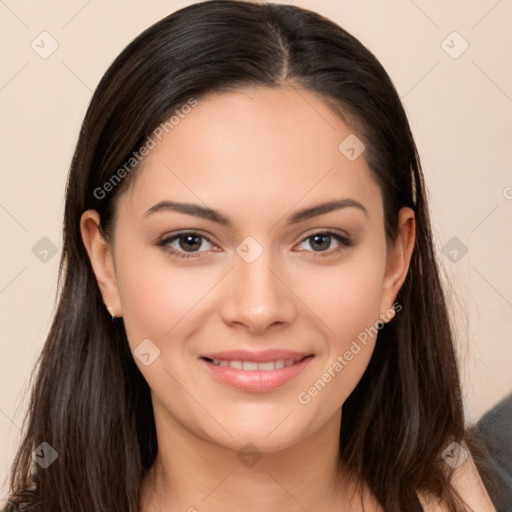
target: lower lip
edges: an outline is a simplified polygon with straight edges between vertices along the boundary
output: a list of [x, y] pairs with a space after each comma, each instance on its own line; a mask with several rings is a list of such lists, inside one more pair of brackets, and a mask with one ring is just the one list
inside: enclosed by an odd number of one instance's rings
[[221, 383], [236, 389], [248, 392], [264, 392], [271, 391], [280, 387], [297, 377], [306, 367], [313, 358], [313, 356], [309, 356], [292, 365], [281, 369], [266, 371], [255, 370], [251, 371], [237, 369], [229, 367], [216, 365], [209, 361], [201, 358], [201, 360]]

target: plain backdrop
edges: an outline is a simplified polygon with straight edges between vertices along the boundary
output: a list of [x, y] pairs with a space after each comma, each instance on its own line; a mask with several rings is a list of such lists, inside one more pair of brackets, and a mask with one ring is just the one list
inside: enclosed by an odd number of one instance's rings
[[[468, 425], [474, 422], [489, 408], [512, 390], [512, 235], [512, 30], [512, 0], [395, 0], [295, 0], [288, 3], [318, 11], [351, 32], [376, 55], [390, 75], [404, 103], [421, 156], [431, 204], [438, 259], [446, 277], [457, 332]], [[0, 209], [1, 245], [0, 286], [0, 497], [6, 493], [8, 468], [20, 439], [27, 402], [28, 379], [49, 330], [56, 290], [65, 182], [78, 132], [93, 90], [114, 58], [141, 31], [168, 14], [194, 2], [154, 0], [150, 2], [131, 0], [81, 0], [33, 2], [28, 0], [0, 0], [2, 63], [0, 68], [1, 152]]]

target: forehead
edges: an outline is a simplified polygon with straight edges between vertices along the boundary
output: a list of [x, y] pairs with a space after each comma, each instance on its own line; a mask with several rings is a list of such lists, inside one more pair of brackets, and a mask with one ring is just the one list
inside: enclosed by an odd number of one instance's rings
[[316, 199], [326, 200], [347, 197], [379, 205], [375, 198], [380, 192], [362, 155], [353, 161], [349, 160], [338, 146], [354, 132], [319, 97], [302, 89], [283, 87], [244, 90], [232, 93], [213, 94], [197, 100], [197, 105], [180, 117], [178, 122], [161, 139], [145, 158], [123, 200], [130, 205], [131, 210], [146, 209], [162, 199], [199, 200], [223, 209], [239, 206], [245, 210], [251, 205], [281, 204], [286, 210], [299, 201], [305, 206]]

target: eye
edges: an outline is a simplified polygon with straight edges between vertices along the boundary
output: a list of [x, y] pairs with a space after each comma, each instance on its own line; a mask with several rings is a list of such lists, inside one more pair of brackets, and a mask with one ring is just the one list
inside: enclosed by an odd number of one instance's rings
[[[208, 237], [197, 232], [190, 231], [173, 234], [175, 235], [165, 237], [155, 244], [163, 248], [167, 253], [173, 257], [183, 259], [195, 257], [200, 257], [202, 253], [214, 250], [218, 250]], [[350, 239], [334, 231], [327, 230], [312, 234], [304, 239], [300, 245], [308, 244], [310, 248], [300, 248], [299, 251], [312, 251], [314, 256], [328, 256], [341, 251], [346, 248], [353, 246], [354, 244]], [[337, 248], [331, 249], [335, 241]]]
[[[209, 250], [213, 250], [214, 245], [207, 237], [196, 232], [181, 232], [164, 238], [156, 244], [161, 247], [174, 257], [181, 258], [199, 257], [201, 253]], [[206, 245], [211, 247], [204, 248], [205, 244]]]
[[[353, 246], [354, 244], [350, 239], [334, 231], [327, 230], [325, 231], [317, 232], [305, 238], [300, 245], [307, 244], [315, 254], [312, 255], [316, 256], [328, 256], [343, 250], [344, 249]], [[334, 241], [338, 246], [336, 249], [331, 249]], [[299, 249], [300, 251], [304, 251], [306, 249]]]

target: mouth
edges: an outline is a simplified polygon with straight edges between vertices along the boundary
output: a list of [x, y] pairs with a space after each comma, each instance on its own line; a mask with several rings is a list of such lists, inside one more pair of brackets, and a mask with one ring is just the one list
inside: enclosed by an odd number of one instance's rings
[[259, 353], [243, 351], [208, 354], [200, 357], [200, 361], [204, 364], [214, 378], [221, 383], [229, 387], [247, 392], [266, 392], [279, 388], [297, 377], [306, 367], [313, 358], [314, 354], [285, 351], [271, 351], [267, 350]]
[[303, 359], [303, 358], [297, 360], [293, 359], [280, 359], [263, 362], [236, 360], [228, 360], [204, 358], [207, 361], [217, 366], [230, 367], [238, 370], [253, 371], [268, 371], [277, 370], [291, 366]]

